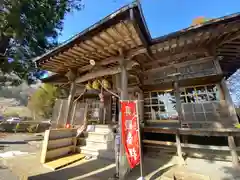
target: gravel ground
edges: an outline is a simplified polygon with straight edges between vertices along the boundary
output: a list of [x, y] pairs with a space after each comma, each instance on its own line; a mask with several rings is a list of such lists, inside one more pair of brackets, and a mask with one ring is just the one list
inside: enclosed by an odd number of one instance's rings
[[[36, 153], [36, 154], [19, 157], [15, 158], [8, 159], [0, 159], [0, 180], [16, 180], [20, 179], [16, 177], [10, 169], [6, 168], [5, 164], [6, 165], [11, 168], [14, 172], [20, 176], [23, 174], [35, 175], [37, 174], [48, 173], [42, 175], [35, 180], [44, 179], [53, 179], [64, 180], [69, 179], [73, 180], [82, 179], [87, 179], [91, 180], [96, 179], [105, 179], [115, 173], [115, 168], [110, 166], [112, 162], [108, 162], [104, 160], [90, 161], [84, 164], [84, 165], [76, 163], [72, 165], [54, 172], [50, 172], [49, 169], [44, 168], [39, 162], [40, 154], [41, 143], [38, 141], [31, 141], [31, 144], [27, 141], [36, 139], [33, 135], [25, 134], [8, 134], [4, 137], [0, 138], [0, 152], [13, 151], [20, 151], [32, 153]], [[199, 173], [200, 174], [210, 176], [212, 180], [240, 180], [240, 173], [239, 169], [234, 169], [231, 162], [215, 161], [205, 160], [203, 159], [187, 158], [186, 163], [185, 169], [191, 172]], [[144, 167], [145, 173], [149, 174], [149, 177], [155, 177], [158, 179], [161, 174], [160, 171], [161, 167], [165, 166], [167, 163], [172, 164], [176, 163], [176, 159], [167, 158], [167, 156], [163, 156], [163, 157], [155, 159], [150, 159], [148, 163], [146, 160]], [[132, 173], [131, 179], [137, 179], [139, 176], [139, 169], [135, 168]], [[100, 169], [104, 172], [100, 172], [90, 176], [90, 174], [96, 171], [96, 169]], [[83, 178], [87, 174], [89, 174], [89, 177]], [[152, 179], [156, 178], [149, 178]]]
[[[0, 153], [3, 153], [9, 151], [20, 151], [25, 152], [34, 153], [38, 152], [40, 147], [38, 147], [33, 145], [29, 145], [28, 142], [28, 141], [32, 139], [36, 139], [34, 135], [21, 133], [16, 134], [12, 133], [0, 133]], [[5, 166], [5, 160], [1, 158], [0, 159], [0, 180], [18, 180], [19, 178], [9, 169]]]
[[6, 166], [2, 164], [1, 159], [0, 162], [0, 180], [18, 180], [18, 177], [14, 175], [11, 171], [12, 170], [9, 170]]

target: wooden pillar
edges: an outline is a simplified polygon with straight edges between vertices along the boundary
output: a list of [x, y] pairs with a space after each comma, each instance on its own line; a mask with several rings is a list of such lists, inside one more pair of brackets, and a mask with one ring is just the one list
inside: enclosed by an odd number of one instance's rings
[[117, 74], [115, 76], [115, 86], [118, 92], [119, 91], [120, 93], [121, 89], [121, 73]]
[[63, 113], [62, 112], [64, 101], [63, 99], [59, 99], [56, 101], [60, 102], [60, 106], [58, 110], [58, 115], [56, 125], [56, 129], [59, 125], [59, 121], [62, 117], [61, 116]]
[[224, 98], [228, 106], [229, 113], [232, 120], [231, 124], [232, 126], [233, 127], [235, 123], [239, 123], [238, 122], [237, 114], [235, 109], [234, 104], [231, 97], [228, 89], [227, 86], [225, 78], [223, 78], [221, 82], [221, 88], [224, 95]]
[[223, 90], [220, 83], [216, 85], [217, 91], [219, 94], [218, 93], [220, 101], [226, 100], [225, 99], [224, 95]]
[[99, 124], [104, 124], [104, 100], [100, 100], [99, 109]]
[[75, 125], [74, 124], [75, 117], [76, 111], [77, 103], [76, 101], [73, 105], [73, 107], [71, 113], [71, 126]]
[[228, 143], [232, 158], [232, 162], [234, 167], [239, 167], [239, 162], [238, 155], [236, 149], [236, 145], [234, 139], [234, 137], [229, 135], [228, 138]]
[[181, 129], [182, 126], [182, 121], [183, 117], [181, 104], [180, 93], [179, 85], [178, 80], [176, 77], [173, 84], [174, 90], [176, 101], [176, 110], [178, 113], [179, 125]]
[[65, 124], [70, 124], [71, 119], [71, 115], [73, 104], [73, 102], [76, 90], [76, 82], [75, 82], [77, 75], [77, 71], [73, 69], [69, 69], [69, 70], [66, 74], [65, 76], [67, 77], [70, 83], [70, 89], [68, 98], [66, 115], [65, 120]]
[[178, 163], [181, 165], [185, 164], [182, 154], [182, 150], [181, 145], [180, 135], [178, 131], [177, 130], [176, 137], [176, 143], [177, 151], [178, 159]]
[[[121, 62], [120, 60], [121, 76], [121, 91], [120, 100], [128, 100], [128, 75], [126, 67], [126, 62], [124, 58], [124, 56]], [[126, 175], [129, 168], [128, 162], [126, 157], [124, 148], [122, 140], [122, 137], [121, 139], [120, 149], [119, 172], [119, 179], [122, 180], [125, 178], [125, 174]], [[121, 125], [122, 127], [121, 120], [121, 113], [119, 113], [119, 121], [120, 133], [122, 133], [121, 130]]]
[[71, 82], [69, 94], [68, 99], [67, 106], [68, 110], [67, 108], [67, 113], [65, 121], [65, 124], [70, 124], [71, 118], [72, 106], [73, 108], [73, 102], [76, 90], [76, 84], [74, 80], [73, 82]]
[[104, 118], [104, 124], [109, 124], [113, 123], [111, 122], [112, 118], [111, 119], [112, 115], [111, 117], [112, 111], [112, 98], [111, 100], [112, 96], [110, 95], [108, 95], [104, 97], [104, 115], [105, 113]]
[[126, 63], [124, 59], [123, 59], [120, 64], [121, 72], [121, 97], [120, 95], [121, 100], [128, 100], [128, 75], [126, 67]]
[[144, 97], [142, 89], [138, 94], [139, 108], [139, 112], [140, 122], [143, 126], [144, 124]]

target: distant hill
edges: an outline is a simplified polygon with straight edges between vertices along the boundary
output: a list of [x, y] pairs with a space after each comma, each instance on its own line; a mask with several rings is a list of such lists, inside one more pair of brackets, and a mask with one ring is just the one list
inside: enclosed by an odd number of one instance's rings
[[35, 91], [40, 84], [40, 82], [37, 82], [39, 83], [30, 86], [26, 83], [22, 83], [21, 85], [17, 86], [1, 86], [0, 89], [0, 109], [4, 109], [7, 107], [12, 107], [27, 106], [29, 96]]

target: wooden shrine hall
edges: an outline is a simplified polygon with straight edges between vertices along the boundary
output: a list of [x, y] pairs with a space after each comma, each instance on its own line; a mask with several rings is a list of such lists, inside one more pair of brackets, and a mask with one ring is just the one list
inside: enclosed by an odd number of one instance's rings
[[[122, 8], [80, 33], [61, 45], [36, 59], [37, 67], [54, 73], [53, 75], [42, 80], [42, 82], [55, 84], [68, 90], [69, 94], [66, 101], [64, 123], [74, 122], [78, 125], [87, 116], [89, 123], [106, 124], [115, 124], [118, 120], [118, 100], [140, 100], [140, 118], [145, 132], [176, 133], [175, 130], [187, 134], [203, 132], [206, 136], [211, 135], [221, 133], [227, 136], [229, 132], [239, 133], [234, 127], [238, 120], [225, 80], [234, 73], [240, 66], [240, 14], [236, 14], [211, 20], [155, 39], [151, 38], [140, 7], [136, 2]], [[234, 145], [234, 140], [229, 136], [230, 150]], [[83, 111], [87, 102], [88, 112]], [[102, 93], [102, 97], [98, 96]]]

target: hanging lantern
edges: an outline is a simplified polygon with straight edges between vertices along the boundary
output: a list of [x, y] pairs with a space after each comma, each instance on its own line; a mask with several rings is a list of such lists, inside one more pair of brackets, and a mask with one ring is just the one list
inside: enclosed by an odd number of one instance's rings
[[99, 89], [100, 88], [100, 84], [99, 84], [98, 80], [94, 80], [92, 84], [92, 88], [95, 89]]
[[105, 79], [103, 79], [102, 82], [103, 88], [108, 89], [110, 88], [110, 83]]
[[86, 85], [86, 89], [89, 90], [93, 89], [92, 88], [92, 86], [91, 82], [88, 82]]

